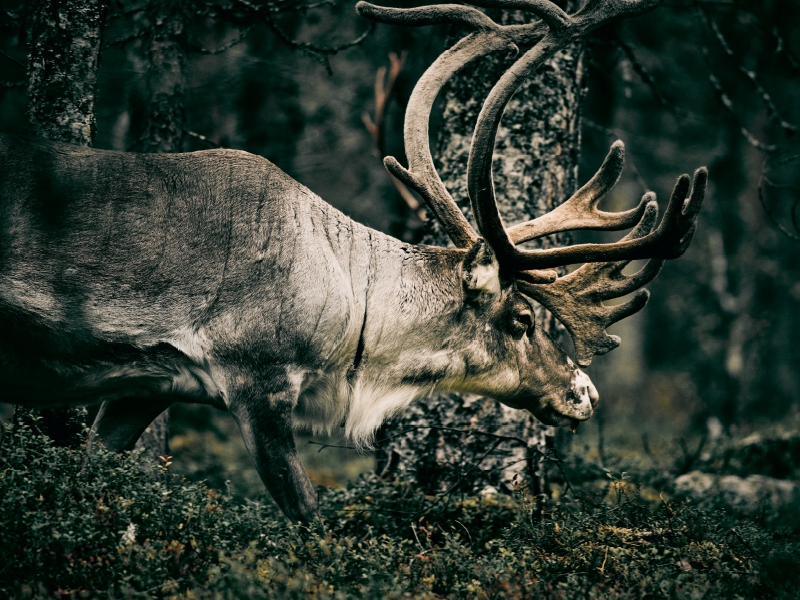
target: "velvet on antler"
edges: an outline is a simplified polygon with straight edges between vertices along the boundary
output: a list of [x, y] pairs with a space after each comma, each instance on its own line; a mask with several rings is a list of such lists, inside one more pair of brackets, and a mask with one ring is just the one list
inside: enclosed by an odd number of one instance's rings
[[[605, 332], [608, 326], [641, 310], [648, 300], [649, 292], [640, 288], [654, 279], [664, 264], [664, 259], [651, 259], [636, 273], [629, 276], [621, 272], [631, 261], [588, 263], [548, 285], [537, 285], [518, 280], [518, 287], [522, 292], [548, 308], [565, 326], [573, 340], [577, 364], [588, 367], [594, 355], [605, 354], [619, 345], [621, 339]], [[645, 194], [643, 199], [645, 207], [644, 215], [637, 225], [624, 239], [640, 239], [651, 232], [657, 221], [658, 207], [651, 194]], [[614, 306], [605, 306], [603, 301], [627, 295], [635, 290], [639, 290], [631, 300]]]

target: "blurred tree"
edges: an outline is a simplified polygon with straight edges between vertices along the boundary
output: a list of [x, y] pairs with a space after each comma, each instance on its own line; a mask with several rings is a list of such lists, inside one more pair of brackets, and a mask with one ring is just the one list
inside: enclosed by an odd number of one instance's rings
[[142, 142], [142, 150], [149, 152], [173, 153], [182, 151], [186, 116], [184, 104], [188, 39], [187, 34], [189, 8], [187, 0], [150, 0], [145, 11], [148, 23], [146, 38], [147, 72], [147, 107], [145, 119], [146, 126]]
[[28, 114], [32, 133], [50, 140], [92, 146], [96, 129], [95, 103], [102, 31], [110, 0], [35, 0], [27, 6], [29, 39], [28, 88], [29, 101]]

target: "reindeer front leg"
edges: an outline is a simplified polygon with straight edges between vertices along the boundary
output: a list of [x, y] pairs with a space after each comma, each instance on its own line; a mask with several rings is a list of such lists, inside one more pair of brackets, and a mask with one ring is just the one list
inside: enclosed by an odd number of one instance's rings
[[299, 394], [299, 388], [289, 382], [287, 389], [277, 392], [260, 391], [256, 385], [242, 387], [230, 396], [229, 410], [239, 424], [247, 449], [263, 482], [282, 511], [291, 520], [297, 522], [309, 522], [319, 515], [316, 492], [298, 456], [292, 428], [292, 410]]

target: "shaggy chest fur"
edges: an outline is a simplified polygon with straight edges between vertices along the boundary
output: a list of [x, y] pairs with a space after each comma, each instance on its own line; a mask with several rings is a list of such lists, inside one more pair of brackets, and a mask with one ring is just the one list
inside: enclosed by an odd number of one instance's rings
[[400, 383], [392, 384], [367, 374], [352, 381], [345, 375], [335, 373], [315, 377], [301, 393], [293, 413], [295, 427], [312, 431], [316, 434], [343, 435], [359, 448], [371, 447], [375, 432], [384, 421], [403, 409], [416, 399], [429, 393], [433, 389]]

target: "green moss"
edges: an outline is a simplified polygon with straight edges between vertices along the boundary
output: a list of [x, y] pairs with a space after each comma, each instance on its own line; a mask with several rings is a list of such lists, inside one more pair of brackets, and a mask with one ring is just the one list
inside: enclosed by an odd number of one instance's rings
[[[583, 474], [584, 482], [544, 505], [521, 489], [513, 496], [424, 497], [409, 481], [384, 481], [371, 474], [345, 489], [320, 489], [325, 532], [318, 523], [308, 529], [287, 525], [270, 500], [237, 502], [229, 495], [170, 474], [170, 465], [152, 465], [136, 454], [110, 455], [101, 448], [70, 450], [56, 447], [25, 425], [7, 431], [0, 453], [0, 597], [25, 598], [401, 598], [724, 598], [793, 597], [800, 578], [797, 530], [773, 526], [767, 517], [743, 518], [722, 507], [703, 510], [687, 500], [672, 501], [641, 493], [639, 483], [603, 472], [603, 482]], [[563, 464], [565, 476], [575, 475], [582, 463]]]

